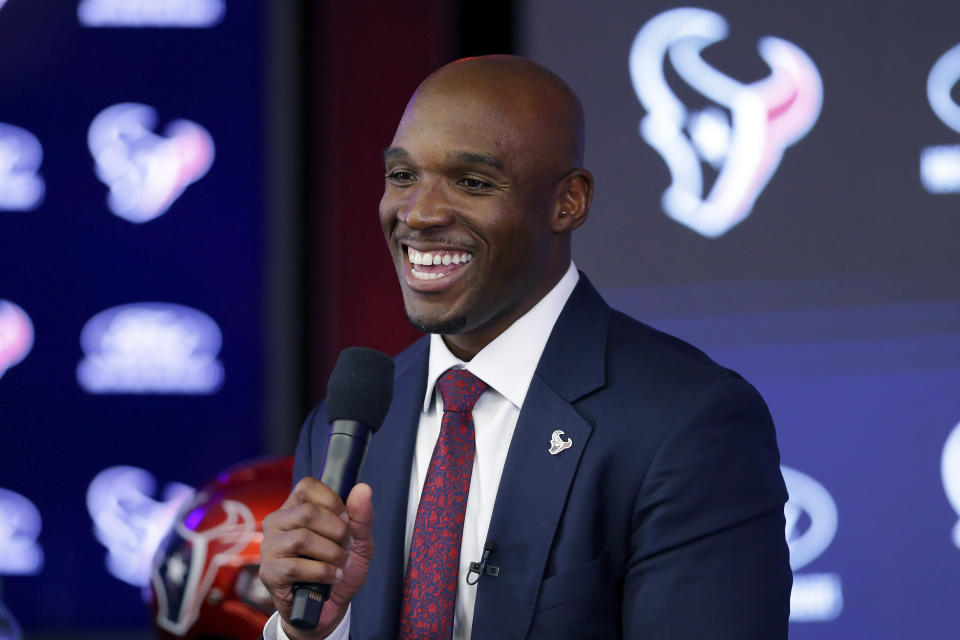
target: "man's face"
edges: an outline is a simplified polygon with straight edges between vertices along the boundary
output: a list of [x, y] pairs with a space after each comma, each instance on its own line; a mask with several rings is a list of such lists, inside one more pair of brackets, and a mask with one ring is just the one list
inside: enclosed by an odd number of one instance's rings
[[390, 147], [385, 153], [386, 185], [380, 205], [381, 224], [396, 266], [408, 316], [422, 331], [458, 335], [447, 342], [477, 345], [470, 357], [532, 307], [557, 279], [557, 239], [550, 222], [555, 202], [555, 187], [562, 176], [545, 156], [548, 145], [538, 145], [537, 137], [524, 130], [523, 119], [482, 99], [448, 93], [420, 94], [406, 111]]

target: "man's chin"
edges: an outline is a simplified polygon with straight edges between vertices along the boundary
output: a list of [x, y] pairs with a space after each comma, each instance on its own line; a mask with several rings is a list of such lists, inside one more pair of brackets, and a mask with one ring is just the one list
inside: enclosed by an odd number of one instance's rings
[[407, 316], [412, 325], [423, 332], [445, 335], [451, 335], [460, 334], [466, 325], [467, 321], [465, 316], [456, 316], [449, 318], [437, 318], [420, 316], [407, 311]]

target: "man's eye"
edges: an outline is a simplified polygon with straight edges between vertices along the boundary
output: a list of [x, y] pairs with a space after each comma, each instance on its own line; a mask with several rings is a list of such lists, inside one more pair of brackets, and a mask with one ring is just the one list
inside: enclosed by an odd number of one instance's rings
[[480, 190], [488, 188], [493, 185], [478, 179], [472, 178], [463, 178], [459, 181], [459, 185], [460, 184], [468, 189], [473, 190]]
[[386, 179], [394, 183], [406, 183], [414, 180], [414, 175], [408, 171], [400, 170], [396, 170], [388, 173]]

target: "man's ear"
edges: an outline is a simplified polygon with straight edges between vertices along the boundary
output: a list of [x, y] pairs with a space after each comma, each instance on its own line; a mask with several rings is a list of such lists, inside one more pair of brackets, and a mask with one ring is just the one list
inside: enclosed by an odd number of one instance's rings
[[571, 231], [581, 226], [588, 216], [593, 192], [593, 175], [585, 169], [575, 169], [566, 175], [561, 183], [558, 201], [553, 218], [553, 233], [563, 233]]

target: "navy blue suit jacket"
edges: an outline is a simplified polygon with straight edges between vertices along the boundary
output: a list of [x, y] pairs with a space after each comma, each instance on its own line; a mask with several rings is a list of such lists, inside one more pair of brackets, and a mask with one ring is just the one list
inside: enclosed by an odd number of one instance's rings
[[[473, 622], [472, 640], [664, 638], [766, 640], [786, 638], [791, 578], [785, 541], [783, 507], [786, 497], [773, 425], [763, 399], [739, 375], [716, 364], [694, 348], [609, 308], [583, 275], [555, 325], [526, 396], [509, 450], [487, 536], [497, 544], [489, 562], [501, 568], [499, 575], [480, 578]], [[397, 357], [394, 397], [388, 416], [370, 445], [361, 478], [373, 487], [375, 555], [364, 587], [352, 602], [352, 640], [393, 640], [396, 636], [402, 588], [404, 539], [411, 461], [427, 375], [429, 341], [423, 338]], [[306, 420], [297, 450], [294, 483], [307, 473], [319, 478], [329, 430], [321, 405]], [[574, 444], [556, 456], [548, 453], [550, 435], [561, 428]]]

